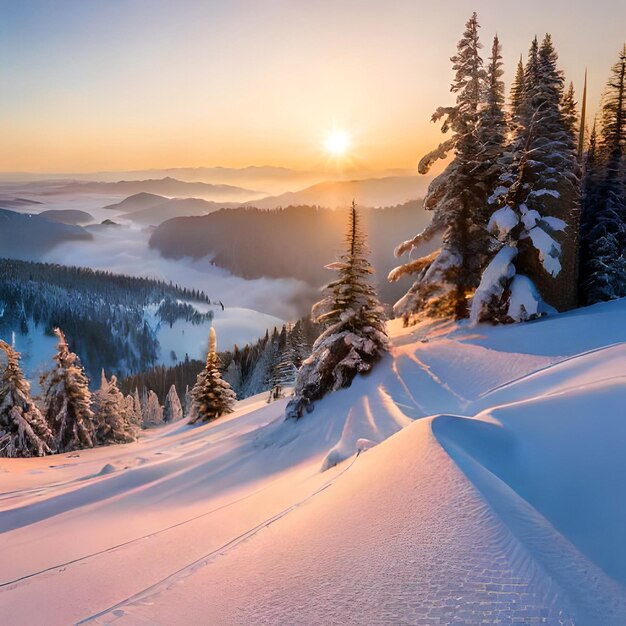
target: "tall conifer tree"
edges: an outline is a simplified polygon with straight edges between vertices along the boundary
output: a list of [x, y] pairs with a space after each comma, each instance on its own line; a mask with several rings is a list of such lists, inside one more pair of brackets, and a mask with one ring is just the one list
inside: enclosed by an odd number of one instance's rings
[[41, 384], [44, 394], [44, 416], [55, 437], [55, 448], [57, 452], [65, 452], [94, 446], [94, 415], [91, 408], [91, 394], [88, 387], [88, 380], [76, 354], [70, 351], [65, 336], [61, 330], [57, 328], [53, 330], [58, 339], [57, 353], [54, 357], [55, 367], [41, 377]]
[[[425, 313], [432, 316], [450, 316], [461, 318], [467, 315], [467, 301], [478, 284], [485, 257], [487, 239], [484, 227], [486, 223], [485, 204], [488, 187], [480, 173], [488, 158], [478, 139], [482, 103], [484, 99], [487, 75], [480, 55], [479, 26], [475, 12], [469, 20], [455, 56], [451, 57], [455, 77], [450, 90], [457, 95], [455, 107], [439, 107], [432, 117], [433, 121], [442, 120], [442, 132], [452, 131], [452, 136], [420, 161], [419, 172], [425, 174], [437, 160], [445, 158], [450, 151], [454, 151], [454, 158], [443, 173], [432, 181], [424, 205], [426, 209], [434, 211], [432, 223], [425, 231], [398, 246], [395, 251], [397, 257], [418, 251], [420, 244], [437, 237], [441, 239], [441, 248], [430, 255], [412, 260], [394, 269], [388, 279], [394, 282], [405, 275], [416, 275], [416, 280], [410, 290], [394, 307], [395, 314], [408, 320], [415, 313]], [[499, 48], [496, 44], [493, 81], [499, 82]]]
[[491, 198], [494, 210], [487, 227], [494, 237], [494, 251], [473, 300], [470, 315], [473, 321], [519, 321], [573, 306], [576, 300], [577, 240], [580, 204], [579, 167], [577, 156], [577, 136], [573, 90], [564, 95], [562, 73], [557, 66], [557, 57], [550, 35], [546, 35], [540, 47], [536, 38], [532, 42], [524, 75], [524, 89], [522, 102], [518, 104], [520, 111], [506, 160], [509, 164]]
[[368, 251], [364, 234], [361, 230], [356, 206], [353, 200], [345, 242], [346, 250], [337, 262], [329, 264], [326, 268], [337, 271], [339, 277], [324, 288], [325, 297], [312, 307], [312, 316], [315, 322], [326, 327], [314, 344], [312, 354], [303, 363], [297, 375], [294, 396], [287, 406], [287, 418], [300, 418], [305, 410], [312, 410], [314, 402], [331, 391], [350, 386], [356, 376], [370, 371], [376, 362], [380, 360], [388, 348], [384, 314], [374, 289], [369, 280], [373, 270], [368, 259]]
[[229, 384], [222, 378], [219, 368], [220, 362], [217, 352], [216, 333], [212, 326], [210, 330], [208, 353], [205, 367], [199, 375], [192, 391], [193, 402], [191, 423], [212, 421], [225, 414], [233, 412], [236, 396]]
[[594, 126], [585, 164], [584, 205], [581, 227], [581, 295], [584, 302], [590, 304], [600, 301], [626, 296], [626, 91], [626, 47], [625, 45], [611, 71], [603, 97], [600, 115], [600, 131], [598, 137]]
[[30, 396], [30, 386], [24, 377], [20, 365], [20, 355], [12, 346], [0, 340], [0, 349], [4, 354], [6, 364], [0, 376], [0, 456], [9, 457], [22, 457], [41, 456], [51, 453], [54, 445], [52, 433], [41, 413]]

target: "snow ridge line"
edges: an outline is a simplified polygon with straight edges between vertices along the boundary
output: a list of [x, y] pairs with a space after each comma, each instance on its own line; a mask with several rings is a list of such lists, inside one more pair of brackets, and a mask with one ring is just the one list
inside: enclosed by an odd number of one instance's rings
[[485, 391], [478, 396], [477, 400], [481, 400], [493, 393], [510, 387], [522, 381], [530, 379], [555, 367], [558, 367], [574, 360], [620, 346], [626, 346], [626, 342], [616, 342], [570, 356], [564, 357], [555, 356], [553, 362], [527, 374], [518, 377], [489, 389]]
[[431, 425], [432, 433], [445, 451], [480, 493], [489, 507], [502, 522], [509, 535], [518, 545], [508, 541], [511, 561], [545, 589], [545, 597], [560, 602], [576, 617], [576, 623], [592, 625], [619, 626], [626, 624], [626, 599], [621, 585], [605, 574], [602, 570], [586, 557], [534, 507], [513, 490], [509, 485], [483, 465], [444, 432], [437, 432], [444, 425], [436, 422], [442, 419], [473, 419], [456, 416], [441, 415], [434, 418]]
[[68, 566], [99, 556], [103, 554], [110, 553], [139, 541], [149, 539], [168, 531], [187, 524], [239, 503], [263, 491], [264, 487], [235, 500], [193, 517], [149, 533], [87, 555], [82, 556], [63, 563], [48, 567], [33, 573], [27, 574], [10, 581], [0, 583], [0, 589], [11, 586], [49, 572], [63, 569]]
[[143, 590], [95, 614], [76, 622], [76, 626], [89, 623], [100, 618], [113, 611], [156, 595], [173, 584], [181, 581], [207, 565], [216, 557], [222, 556], [229, 551], [271, 525], [305, 504], [310, 500], [333, 485], [335, 481], [342, 477], [356, 462], [361, 452], [359, 449], [351, 463], [336, 476], [325, 483], [308, 496], [262, 522], [188, 565], [183, 567]]

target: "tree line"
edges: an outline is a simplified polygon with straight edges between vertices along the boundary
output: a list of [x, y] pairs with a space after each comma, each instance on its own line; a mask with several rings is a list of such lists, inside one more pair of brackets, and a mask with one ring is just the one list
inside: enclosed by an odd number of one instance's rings
[[147, 307], [154, 306], [157, 319], [162, 323], [171, 324], [181, 319], [193, 324], [200, 324], [213, 319], [213, 310], [201, 314], [192, 303], [204, 304], [212, 302], [204, 292], [148, 278], [138, 278], [83, 268], [5, 259], [0, 259], [0, 338], [9, 340], [13, 331], [26, 335], [35, 327], [42, 327], [45, 334], [52, 336], [54, 327], [62, 327], [73, 349], [80, 354], [83, 365], [91, 378], [96, 378], [102, 368], [122, 375], [145, 370], [154, 365], [158, 357], [159, 347], [155, 329], [147, 323], [145, 313]]
[[0, 376], [0, 457], [28, 457], [70, 452], [96, 446], [136, 441], [140, 429], [177, 421], [187, 415], [191, 423], [210, 421], [232, 410], [237, 395], [222, 377], [216, 347], [215, 330], [211, 328], [206, 364], [197, 375], [195, 384], [185, 399], [188, 404], [184, 409], [174, 385], [171, 385], [162, 407], [155, 392], [144, 388], [140, 396], [137, 388], [126, 396], [121, 392], [115, 375], [108, 379], [102, 369], [100, 388], [93, 394], [89, 388], [89, 380], [77, 355], [70, 350], [64, 333], [57, 327], [54, 332], [58, 340], [53, 367], [41, 375], [40, 384], [43, 393], [38, 399], [31, 396], [29, 383], [24, 377], [20, 364], [20, 354], [8, 343], [0, 340], [0, 353], [5, 361]]
[[[236, 343], [232, 350], [219, 352], [221, 372], [224, 378], [236, 392], [238, 398], [243, 399], [262, 392], [271, 390], [277, 386], [286, 387], [293, 385], [298, 370], [305, 359], [310, 355], [313, 343], [320, 333], [322, 327], [306, 317], [293, 323], [284, 324], [281, 328], [275, 327], [255, 342], [240, 347]], [[145, 390], [153, 390], [162, 404], [173, 384], [181, 398], [185, 398], [192, 387], [205, 364], [199, 360], [187, 358], [173, 366], [160, 365], [142, 372], [123, 378], [120, 382], [120, 388], [126, 394], [132, 393], [134, 389]]]
[[[407, 274], [414, 277], [413, 285], [394, 307], [395, 314], [404, 318], [407, 324], [426, 316], [496, 322], [521, 321], [626, 294], [625, 249], [626, 220], [624, 147], [626, 143], [626, 108], [625, 89], [626, 47], [620, 53], [603, 96], [600, 112], [588, 139], [578, 115], [573, 85], [567, 87], [550, 34], [532, 41], [525, 64], [520, 58], [506, 106], [500, 40], [495, 36], [487, 64], [482, 59], [477, 15], [472, 14], [452, 60], [455, 76], [450, 90], [457, 96], [454, 105], [438, 108], [432, 117], [450, 137], [420, 161], [420, 172], [426, 173], [437, 160], [452, 156], [444, 171], [431, 182], [424, 207], [434, 212], [432, 222], [425, 230], [396, 247], [396, 256], [409, 255], [409, 260], [389, 273], [392, 282]], [[435, 251], [423, 255], [421, 247], [432, 240], [438, 242]]]

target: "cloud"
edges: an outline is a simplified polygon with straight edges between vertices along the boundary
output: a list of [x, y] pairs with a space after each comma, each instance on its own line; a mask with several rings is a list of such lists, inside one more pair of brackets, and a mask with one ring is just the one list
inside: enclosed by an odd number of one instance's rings
[[240, 307], [254, 309], [287, 320], [297, 319], [308, 312], [311, 301], [315, 298], [316, 290], [304, 282], [293, 279], [273, 279], [265, 278], [248, 280], [234, 276], [225, 270], [212, 265], [209, 259], [193, 260], [189, 258], [179, 260], [163, 259], [157, 251], [148, 247], [149, 231], [123, 225], [106, 227], [98, 226], [92, 230], [94, 237], [92, 241], [67, 242], [55, 247], [44, 256], [44, 261], [68, 265], [84, 266], [129, 275], [155, 278], [176, 283], [184, 287], [201, 289], [213, 300], [221, 300], [228, 307]]

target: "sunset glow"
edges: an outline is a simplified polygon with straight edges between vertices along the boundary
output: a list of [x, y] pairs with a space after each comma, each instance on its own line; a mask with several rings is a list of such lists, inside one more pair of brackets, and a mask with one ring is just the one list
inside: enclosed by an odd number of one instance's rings
[[[30, 3], [3, 3], [0, 49], [5, 66], [0, 103], [0, 133], [3, 139], [0, 171], [63, 172], [221, 165], [238, 168], [253, 164], [273, 164], [302, 169], [324, 166], [326, 157], [354, 158], [367, 168], [414, 168], [421, 157], [442, 139], [439, 127], [429, 122], [434, 109], [454, 101], [449, 92], [452, 75], [449, 59], [471, 6], [461, 0], [451, 0], [444, 12], [437, 4], [400, 0], [394, 6], [393, 21], [380, 19], [388, 7], [376, 0], [313, 4], [297, 0], [258, 4], [254, 10], [243, 2], [221, 3], [192, 0], [176, 3], [129, 0], [123, 3], [34, 1]], [[484, 43], [497, 31], [503, 46], [507, 90], [519, 55], [526, 55], [531, 37], [550, 31], [557, 45], [562, 69], [581, 94], [584, 65], [589, 68], [589, 108], [595, 108], [613, 58], [622, 41], [626, 7], [618, 2], [608, 23], [597, 21], [595, 5], [575, 0], [567, 16], [555, 4], [529, 0], [528, 9], [511, 20], [508, 4], [489, 0], [478, 4]], [[324, 125], [335, 117], [346, 122], [341, 134], [325, 137]], [[594, 43], [581, 54], [579, 33], [583, 30]]]
[[351, 145], [351, 137], [347, 132], [335, 129], [328, 134], [324, 141], [324, 148], [331, 156], [338, 157], [345, 156]]

